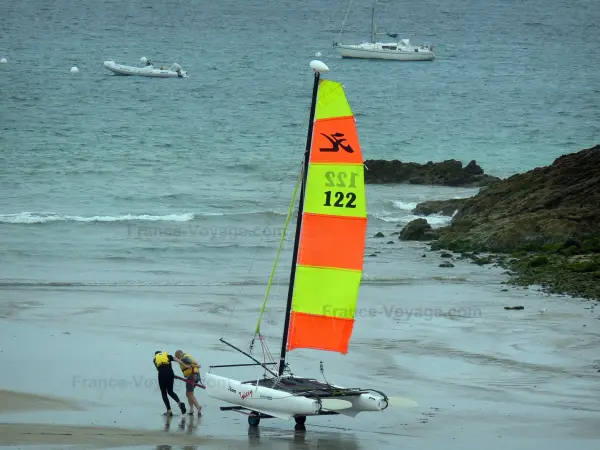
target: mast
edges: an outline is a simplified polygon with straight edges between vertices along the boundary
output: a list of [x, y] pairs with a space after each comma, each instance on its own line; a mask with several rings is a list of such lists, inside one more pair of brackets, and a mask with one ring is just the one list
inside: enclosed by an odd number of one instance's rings
[[278, 375], [282, 376], [285, 366], [285, 360], [288, 334], [294, 287], [295, 275], [297, 263], [300, 236], [301, 231], [304, 201], [310, 156], [314, 120], [316, 108], [316, 103], [320, 77], [320, 70], [327, 70], [325, 65], [319, 61], [314, 61], [310, 64], [314, 71], [314, 80], [312, 98], [305, 153], [304, 158], [302, 180], [294, 245], [288, 293], [280, 358]]
[[374, 17], [375, 11], [375, 7], [377, 0], [375, 0], [373, 4], [372, 11], [372, 15], [371, 34], [371, 43], [375, 43], [375, 22]]

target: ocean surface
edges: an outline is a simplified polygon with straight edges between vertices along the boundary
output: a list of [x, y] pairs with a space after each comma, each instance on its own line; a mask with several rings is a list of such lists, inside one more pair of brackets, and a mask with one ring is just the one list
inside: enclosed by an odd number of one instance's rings
[[[0, 68], [0, 282], [7, 286], [15, 284], [266, 284], [305, 147], [312, 81], [309, 63], [319, 51], [331, 70], [325, 77], [343, 82], [356, 118], [364, 157], [423, 162], [455, 158], [467, 163], [474, 158], [488, 173], [502, 177], [551, 163], [556, 156], [599, 144], [600, 52], [596, 50], [600, 9], [596, 0], [460, 1], [395, 3], [382, 1], [377, 10], [380, 31], [416, 34], [415, 41], [436, 44], [437, 61], [424, 63], [343, 60], [332, 50], [349, 3], [345, 0], [211, 1], [7, 1], [0, 1], [0, 56], [8, 59]], [[477, 190], [398, 185], [368, 187], [369, 236], [366, 254], [386, 250], [367, 265], [365, 278], [404, 281], [414, 272], [399, 255], [419, 247], [388, 236], [414, 217], [410, 211], [421, 200], [471, 196]], [[186, 79], [155, 79], [115, 76], [101, 66], [105, 59], [137, 65], [142, 56], [163, 64], [180, 63], [190, 76]], [[353, 2], [342, 40], [359, 42], [369, 38], [371, 2]], [[281, 261], [284, 279], [290, 258], [293, 225]], [[435, 227], [448, 223], [448, 218], [433, 216], [429, 220]], [[385, 239], [371, 238], [378, 231], [385, 231]]]

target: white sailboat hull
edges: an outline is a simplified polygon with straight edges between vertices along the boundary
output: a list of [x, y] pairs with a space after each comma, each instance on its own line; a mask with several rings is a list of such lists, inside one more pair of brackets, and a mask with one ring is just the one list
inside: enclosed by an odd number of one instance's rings
[[243, 407], [249, 410], [259, 412], [283, 419], [288, 420], [295, 416], [318, 415], [321, 408], [317, 400], [293, 395], [287, 392], [243, 383], [237, 380], [223, 377], [208, 373], [205, 381], [206, 392], [210, 397]]
[[117, 75], [132, 76], [140, 76], [160, 78], [187, 78], [187, 72], [181, 70], [177, 71], [172, 69], [172, 67], [168, 69], [155, 68], [154, 66], [150, 66], [138, 67], [119, 64], [112, 60], [110, 61], [104, 61], [104, 67]]
[[[205, 382], [206, 392], [209, 396], [244, 408], [248, 410], [269, 415], [275, 417], [286, 420], [296, 417], [321, 415], [327, 411], [317, 399], [305, 397], [300, 393], [295, 394], [286, 391], [259, 386], [208, 373]], [[387, 400], [382, 396], [375, 394], [367, 393], [358, 395], [336, 395], [334, 399], [347, 401], [352, 404], [352, 408], [342, 409], [335, 412], [354, 418], [359, 412], [374, 411], [380, 411], [388, 407]], [[335, 386], [335, 388], [344, 389], [343, 387]]]
[[[374, 59], [404, 61], [434, 61], [435, 55], [433, 51], [426, 47], [412, 47], [405, 49], [399, 47], [395, 44], [386, 44], [376, 43], [374, 44], [367, 43], [358, 45], [346, 44], [337, 44], [338, 51], [343, 58]], [[384, 47], [393, 47], [397, 49], [389, 49]]]

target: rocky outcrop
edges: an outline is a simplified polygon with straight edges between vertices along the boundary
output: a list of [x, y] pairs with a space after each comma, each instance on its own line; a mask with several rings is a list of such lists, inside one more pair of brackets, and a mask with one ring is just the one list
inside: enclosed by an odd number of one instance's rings
[[497, 252], [511, 252], [521, 249], [538, 249], [547, 244], [561, 244], [568, 240], [583, 246], [586, 240], [600, 236], [600, 145], [593, 148], [558, 157], [552, 165], [535, 169], [525, 173], [516, 175], [493, 185], [466, 201], [452, 221], [450, 226], [439, 230], [441, 248], [457, 248]]
[[410, 162], [379, 160], [365, 160], [365, 182], [373, 184], [392, 184], [396, 183], [438, 185], [461, 187], [478, 187], [487, 186], [500, 181], [500, 178], [484, 174], [483, 169], [473, 160], [465, 166], [459, 161], [454, 159], [436, 163], [430, 161], [425, 164]]
[[404, 227], [400, 233], [399, 238], [401, 240], [426, 241], [430, 241], [437, 238], [437, 233], [429, 224], [426, 219], [417, 219], [410, 222]]
[[523, 285], [537, 284], [545, 287], [547, 291], [600, 300], [600, 145], [591, 148], [559, 157], [549, 166], [537, 168], [528, 172], [516, 175], [493, 185], [466, 201], [453, 218], [450, 226], [435, 230], [439, 237], [432, 245], [432, 249], [447, 249], [463, 253], [474, 252], [471, 257], [480, 252], [503, 253], [498, 263], [510, 270], [511, 283]]
[[460, 209], [469, 198], [461, 198], [459, 199], [454, 199], [434, 201], [427, 201], [420, 203], [412, 210], [412, 214], [426, 216], [434, 214], [440, 214], [446, 216], [452, 216], [456, 210]]

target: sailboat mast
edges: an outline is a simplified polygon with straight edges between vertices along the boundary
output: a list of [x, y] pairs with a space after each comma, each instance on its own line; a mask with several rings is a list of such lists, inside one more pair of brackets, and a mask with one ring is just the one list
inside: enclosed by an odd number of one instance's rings
[[372, 15], [371, 34], [371, 43], [375, 43], [375, 22], [374, 18], [375, 12], [375, 7], [377, 0], [375, 0], [373, 4], [372, 11]]
[[294, 287], [295, 276], [298, 256], [299, 244], [302, 222], [303, 210], [306, 185], [312, 140], [313, 129], [320, 75], [320, 71], [315, 71], [311, 106], [303, 168], [302, 182], [300, 194], [298, 213], [290, 277], [285, 316], [284, 327], [279, 366], [279, 377], [283, 374], [285, 366], [285, 360], [287, 343]]

